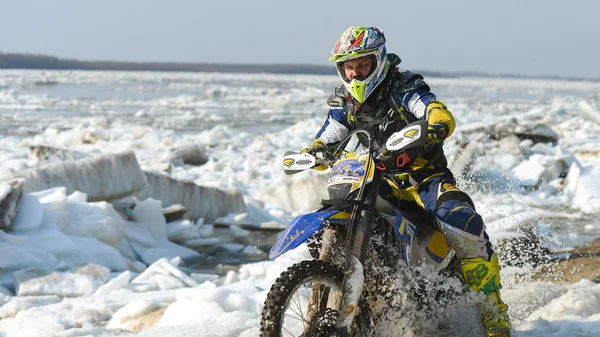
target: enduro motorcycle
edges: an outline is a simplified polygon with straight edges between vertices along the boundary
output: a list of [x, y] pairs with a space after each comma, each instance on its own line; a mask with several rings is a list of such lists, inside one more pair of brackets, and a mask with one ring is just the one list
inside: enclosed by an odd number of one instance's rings
[[[383, 146], [376, 146], [370, 134], [362, 129], [354, 130], [338, 145], [332, 155], [286, 152], [283, 159], [285, 173], [291, 175], [324, 163], [332, 168], [326, 185], [330, 200], [322, 200], [324, 207], [314, 212], [296, 217], [270, 250], [271, 260], [307, 242], [313, 259], [299, 262], [285, 270], [272, 286], [265, 301], [261, 317], [261, 337], [296, 336], [368, 336], [376, 321], [375, 312], [379, 302], [376, 292], [381, 285], [374, 281], [375, 292], [367, 290], [367, 283], [377, 279], [375, 268], [368, 267], [374, 264], [388, 266], [387, 271], [394, 267], [407, 268], [428, 265], [438, 271], [449, 270], [455, 253], [446, 245], [443, 234], [417, 214], [399, 210], [377, 194], [379, 187], [386, 175], [384, 167], [378, 165], [380, 159], [390, 153], [405, 154], [410, 149], [427, 143], [427, 121], [418, 121], [391, 135]], [[356, 134], [367, 140], [364, 150], [353, 152], [344, 150]]]

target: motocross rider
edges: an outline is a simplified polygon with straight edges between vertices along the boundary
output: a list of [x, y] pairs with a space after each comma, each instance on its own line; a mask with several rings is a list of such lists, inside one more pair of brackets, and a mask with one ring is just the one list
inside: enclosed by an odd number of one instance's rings
[[[310, 146], [301, 151], [314, 154], [323, 151], [330, 154], [334, 147], [352, 130], [358, 128], [367, 129], [381, 146], [390, 135], [413, 121], [428, 120], [428, 144], [400, 154], [388, 154], [388, 158], [379, 164], [380, 168], [392, 174], [394, 179], [387, 179], [380, 189], [380, 195], [401, 208], [412, 207], [436, 219], [436, 225], [443, 234], [449, 247], [454, 249], [459, 260], [461, 273], [468, 287], [486, 295], [486, 300], [480, 306], [482, 324], [487, 337], [509, 337], [511, 325], [507, 312], [507, 306], [500, 298], [500, 268], [497, 255], [493, 251], [481, 216], [476, 212], [473, 202], [466, 193], [457, 189], [453, 175], [447, 167], [447, 162], [443, 152], [443, 142], [455, 130], [455, 120], [445, 105], [437, 99], [420, 75], [408, 71], [400, 72], [397, 67], [401, 60], [396, 54], [386, 53], [385, 38], [382, 30], [377, 27], [353, 26], [344, 31], [335, 45], [330, 58], [335, 64], [343, 85], [338, 87], [328, 101], [330, 108], [327, 119]], [[314, 168], [323, 171], [328, 166], [320, 165]]]

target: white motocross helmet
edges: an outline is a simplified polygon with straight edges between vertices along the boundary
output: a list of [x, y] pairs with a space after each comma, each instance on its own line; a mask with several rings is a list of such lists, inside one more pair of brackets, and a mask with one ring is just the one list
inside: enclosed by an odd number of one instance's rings
[[[387, 59], [385, 44], [386, 40], [382, 30], [377, 27], [353, 26], [344, 31], [334, 47], [329, 60], [335, 62], [338, 74], [342, 80], [344, 85], [356, 101], [363, 103], [380, 83], [384, 80], [390, 64]], [[361, 58], [367, 56], [373, 57], [374, 65], [366, 79], [362, 80], [354, 79], [350, 80], [346, 77], [343, 65], [344, 61]]]

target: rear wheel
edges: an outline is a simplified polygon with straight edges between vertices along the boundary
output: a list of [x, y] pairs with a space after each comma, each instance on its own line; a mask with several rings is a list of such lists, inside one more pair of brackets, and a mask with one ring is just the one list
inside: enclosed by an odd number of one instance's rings
[[341, 297], [341, 292], [343, 277], [343, 273], [341, 269], [327, 261], [321, 260], [308, 260], [294, 265], [283, 272], [270, 289], [262, 311], [261, 320], [261, 337], [313, 336], [330, 336], [334, 334]]

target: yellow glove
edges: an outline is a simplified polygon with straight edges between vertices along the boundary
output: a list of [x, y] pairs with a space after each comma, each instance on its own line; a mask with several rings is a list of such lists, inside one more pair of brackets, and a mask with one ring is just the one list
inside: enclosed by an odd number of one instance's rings
[[432, 144], [438, 143], [444, 140], [448, 135], [448, 126], [442, 123], [438, 123], [431, 125], [430, 123], [428, 126], [428, 142]]
[[456, 123], [453, 116], [444, 104], [439, 101], [433, 101], [426, 107], [428, 126], [428, 137], [430, 143], [437, 143], [445, 139], [451, 135], [455, 129]]
[[[323, 153], [325, 157], [329, 157], [331, 150], [322, 140], [317, 138], [313, 142], [309, 147], [303, 149], [300, 153], [308, 153], [316, 157], [318, 153]], [[318, 171], [322, 171], [325, 170], [329, 167], [328, 166], [324, 164], [319, 164], [312, 168]]]

